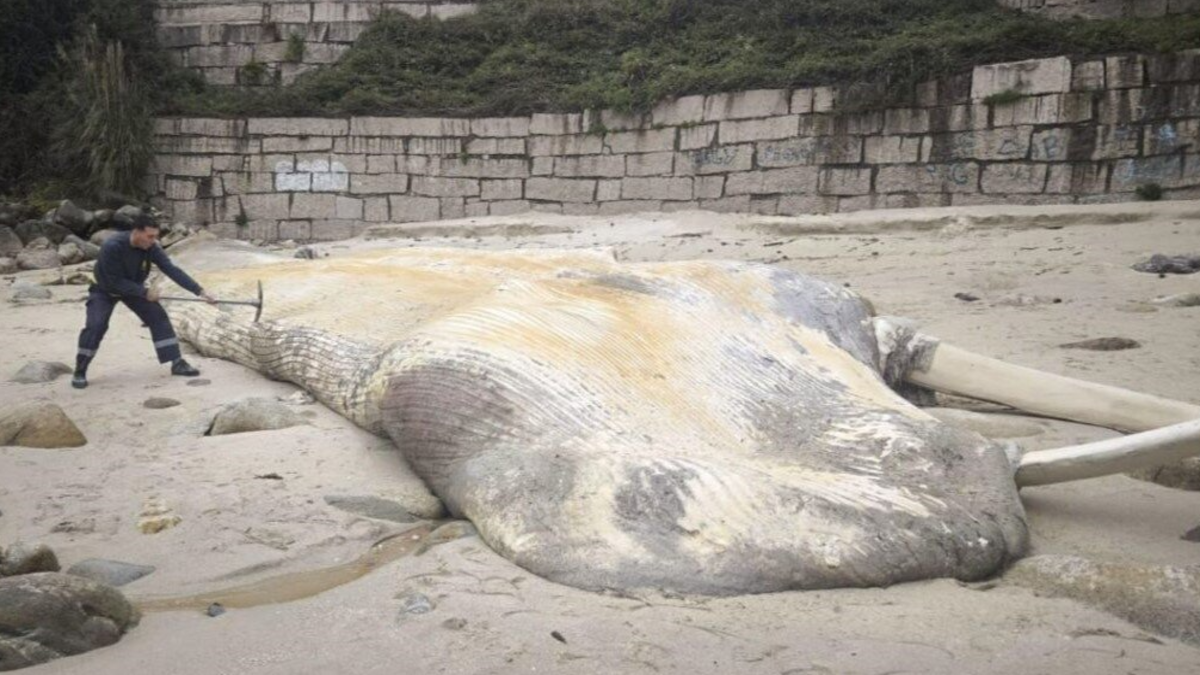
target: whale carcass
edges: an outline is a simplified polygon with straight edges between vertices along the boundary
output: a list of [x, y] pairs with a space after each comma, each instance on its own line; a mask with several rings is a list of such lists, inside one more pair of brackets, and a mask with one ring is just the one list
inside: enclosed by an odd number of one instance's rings
[[[873, 585], [940, 577], [974, 580], [994, 574], [1027, 550], [1028, 533], [1014, 472], [1024, 469], [1029, 483], [1099, 472], [1125, 470], [1130, 456], [1162, 462], [1196, 452], [1200, 408], [1059, 377], [1073, 405], [1104, 399], [1109, 408], [1135, 411], [1117, 425], [1136, 431], [1183, 421], [1164, 437], [1108, 449], [1095, 469], [1088, 447], [1023, 458], [979, 435], [938, 421], [896, 393], [903, 381], [1013, 404], [983, 389], [996, 384], [1033, 387], [1023, 370], [942, 346], [897, 321], [873, 317], [869, 304], [838, 284], [763, 264], [704, 261], [628, 264], [594, 251], [481, 251], [421, 248], [377, 250], [315, 260], [293, 260], [230, 242], [197, 242], [176, 255], [209, 289], [225, 297], [250, 296], [260, 279], [269, 291], [262, 322], [197, 304], [172, 308], [182, 336], [205, 354], [232, 360], [307, 389], [321, 402], [367, 429], [389, 437], [453, 515], [469, 519], [494, 550], [537, 575], [584, 589], [627, 591], [645, 588], [713, 595]], [[1044, 415], [1072, 417], [1055, 406], [1022, 400], [1013, 403]]]

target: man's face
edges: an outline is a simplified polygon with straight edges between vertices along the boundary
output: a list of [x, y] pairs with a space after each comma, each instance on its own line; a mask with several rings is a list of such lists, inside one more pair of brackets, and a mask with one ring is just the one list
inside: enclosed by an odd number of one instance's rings
[[154, 246], [158, 239], [160, 231], [157, 227], [147, 227], [143, 229], [136, 229], [132, 230], [130, 240], [132, 246], [144, 250], [148, 250]]

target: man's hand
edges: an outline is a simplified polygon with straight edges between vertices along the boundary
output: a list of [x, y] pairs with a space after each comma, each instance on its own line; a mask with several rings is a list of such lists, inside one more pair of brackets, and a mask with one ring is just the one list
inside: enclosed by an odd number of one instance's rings
[[201, 291], [201, 298], [205, 300], [208, 304], [213, 305], [217, 304], [217, 300], [210, 294], [206, 291]]
[[146, 300], [157, 303], [161, 295], [159, 289], [152, 287], [147, 289], [146, 294]]

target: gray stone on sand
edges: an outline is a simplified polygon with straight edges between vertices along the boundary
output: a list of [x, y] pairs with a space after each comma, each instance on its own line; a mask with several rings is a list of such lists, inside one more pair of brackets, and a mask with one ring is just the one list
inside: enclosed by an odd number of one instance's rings
[[78, 654], [116, 643], [126, 631], [135, 625], [139, 618], [138, 612], [115, 588], [81, 577], [50, 572], [44, 572], [0, 579], [0, 670], [12, 670], [32, 666], [65, 656]]
[[370, 518], [400, 523], [411, 523], [417, 520], [402, 504], [375, 496], [348, 496], [328, 495], [323, 498], [327, 504], [344, 511]]
[[65, 573], [117, 587], [129, 584], [156, 571], [156, 567], [103, 559], [90, 558], [79, 562], [71, 566]]
[[18, 267], [23, 270], [32, 270], [53, 269], [61, 266], [61, 264], [57, 250], [51, 249], [37, 249], [27, 248], [17, 255], [16, 259]]
[[61, 264], [66, 265], [72, 265], [85, 261], [85, 254], [79, 246], [71, 242], [64, 242], [58, 246], [57, 251]]
[[434, 603], [426, 596], [420, 593], [411, 593], [401, 598], [401, 608], [400, 613], [402, 617], [406, 615], [416, 615], [425, 614], [431, 612], [435, 607]]
[[196, 378], [188, 381], [187, 386], [197, 387], [200, 386], [206, 386], [211, 384], [211, 380], [203, 378]]
[[27, 280], [19, 280], [11, 288], [10, 301], [15, 303], [34, 302], [52, 299], [52, 292], [47, 288], [38, 284], [33, 283]]
[[55, 211], [54, 219], [55, 223], [68, 229], [72, 232], [81, 235], [86, 233], [94, 218], [93, 214], [79, 207], [69, 200], [63, 200]]
[[45, 383], [53, 381], [62, 375], [73, 372], [72, 367], [60, 362], [38, 361], [29, 361], [9, 380], [16, 383], [25, 384]]
[[109, 228], [107, 229], [100, 230], [92, 234], [88, 241], [94, 245], [101, 246], [110, 238], [120, 232], [118, 230]]
[[0, 257], [13, 257], [24, 248], [24, 244], [18, 235], [9, 227], [0, 227]]
[[16, 260], [11, 257], [0, 257], [0, 274], [15, 274], [20, 270]]
[[1062, 348], [1067, 349], [1077, 349], [1093, 351], [1118, 351], [1141, 348], [1141, 344], [1135, 340], [1122, 337], [1103, 337], [1058, 345]]
[[152, 397], [143, 402], [143, 407], [150, 409], [165, 409], [181, 405], [180, 401], [174, 399], [162, 397]]
[[8, 547], [0, 556], [0, 577], [6, 577], [43, 572], [57, 572], [61, 569], [57, 558], [53, 551], [45, 544], [27, 544], [18, 542]]
[[1151, 301], [1152, 304], [1167, 307], [1175, 307], [1179, 308], [1200, 306], [1200, 293], [1181, 293], [1157, 298]]
[[36, 402], [22, 405], [0, 413], [0, 446], [10, 445], [37, 448], [57, 448], [78, 447], [86, 444], [87, 440], [78, 428], [58, 405], [46, 402]]
[[227, 405], [215, 416], [208, 435], [214, 436], [248, 432], [281, 429], [305, 424], [304, 420], [286, 405], [274, 400], [263, 398], [248, 398]]

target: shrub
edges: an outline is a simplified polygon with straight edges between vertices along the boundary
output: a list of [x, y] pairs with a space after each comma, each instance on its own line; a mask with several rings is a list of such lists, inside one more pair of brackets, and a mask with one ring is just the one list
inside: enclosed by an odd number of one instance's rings
[[1163, 195], [1163, 189], [1160, 184], [1152, 182], [1140, 185], [1136, 188], [1135, 193], [1140, 200], [1147, 201], [1158, 201], [1162, 199]]
[[297, 33], [292, 33], [288, 36], [284, 59], [285, 61], [293, 63], [300, 63], [303, 59], [306, 45], [303, 36]]

